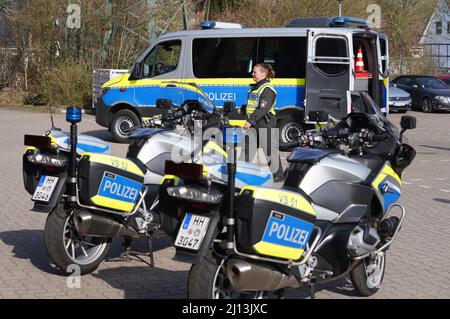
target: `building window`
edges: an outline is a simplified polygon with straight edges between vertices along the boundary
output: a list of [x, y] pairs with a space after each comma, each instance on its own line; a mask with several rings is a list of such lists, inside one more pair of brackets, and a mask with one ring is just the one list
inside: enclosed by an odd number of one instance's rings
[[447, 25], [447, 31], [449, 35], [450, 33], [450, 22], [448, 22]]
[[437, 35], [441, 35], [442, 33], [442, 22], [440, 21], [438, 22], [436, 22], [436, 33]]

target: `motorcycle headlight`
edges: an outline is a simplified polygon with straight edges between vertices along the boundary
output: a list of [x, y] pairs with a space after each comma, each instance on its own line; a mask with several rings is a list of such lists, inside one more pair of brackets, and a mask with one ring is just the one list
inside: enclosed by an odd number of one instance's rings
[[437, 101], [442, 104], [448, 104], [450, 103], [450, 99], [448, 97], [442, 96], [437, 96], [435, 97], [436, 101]]
[[36, 155], [28, 155], [28, 161], [29, 161], [34, 164], [38, 164], [46, 166], [59, 167], [63, 167], [67, 164], [67, 159], [54, 157], [53, 156], [38, 154]]
[[186, 200], [194, 202], [200, 202], [210, 204], [219, 204], [223, 198], [223, 194], [219, 191], [204, 189], [206, 188], [187, 186], [180, 187], [171, 187], [167, 188], [168, 195], [172, 197]]

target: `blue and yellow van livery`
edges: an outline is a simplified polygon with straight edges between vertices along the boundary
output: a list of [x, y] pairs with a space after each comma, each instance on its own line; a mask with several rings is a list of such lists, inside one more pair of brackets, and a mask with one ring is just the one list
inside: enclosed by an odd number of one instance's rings
[[[96, 121], [100, 126], [108, 127], [115, 137], [126, 137], [125, 130], [118, 132], [123, 125], [138, 125], [142, 119], [153, 117], [162, 113], [156, 106], [158, 99], [169, 99], [175, 104], [180, 105], [187, 99], [202, 99], [202, 93], [187, 84], [195, 84], [217, 107], [223, 107], [225, 102], [232, 101], [239, 107], [246, 103], [249, 87], [253, 83], [251, 75], [253, 67], [259, 63], [271, 64], [277, 73], [272, 82], [277, 92], [276, 110], [281, 142], [292, 141], [308, 121], [307, 115], [311, 111], [322, 110], [339, 119], [352, 111], [348, 91], [367, 91], [382, 109], [387, 107], [388, 87], [388, 44], [385, 36], [362, 27], [352, 28], [344, 23], [336, 27], [332, 19], [319, 19], [314, 27], [304, 24], [301, 19], [293, 19], [286, 28], [258, 29], [221, 29], [188, 31], [169, 33], [162, 36], [144, 52], [127, 74], [105, 83], [96, 105]], [[362, 47], [368, 78], [361, 80], [356, 78], [355, 71], [356, 50]], [[186, 86], [170, 85], [170, 82], [185, 83]]]

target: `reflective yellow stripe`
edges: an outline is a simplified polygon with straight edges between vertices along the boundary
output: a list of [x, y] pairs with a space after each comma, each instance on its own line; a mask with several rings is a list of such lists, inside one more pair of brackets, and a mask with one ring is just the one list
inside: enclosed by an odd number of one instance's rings
[[372, 184], [372, 185], [375, 189], [379, 189], [380, 184], [384, 181], [387, 176], [394, 178], [398, 183], [400, 187], [402, 187], [402, 183], [401, 179], [395, 172], [388, 164], [386, 164], [381, 171]]
[[203, 151], [205, 153], [209, 153], [213, 150], [217, 152], [226, 158], [227, 157], [227, 153], [218, 145], [215, 143], [211, 141], [210, 141], [204, 146]]
[[179, 183], [179, 179], [180, 181], [179, 177], [172, 175], [165, 175], [162, 180], [161, 183], [162, 185], [165, 181], [170, 180], [174, 180], [174, 184], [176, 187]]
[[299, 249], [278, 245], [265, 242], [260, 242], [253, 246], [257, 252], [263, 255], [280, 258], [294, 260], [299, 260], [303, 253], [304, 249]]
[[98, 163], [110, 166], [125, 171], [132, 173], [139, 176], [144, 177], [144, 174], [138, 166], [129, 160], [118, 157], [108, 155], [104, 155], [95, 153], [85, 153], [82, 158], [89, 157], [89, 160], [92, 162]]
[[36, 154], [37, 148], [35, 147], [27, 147], [27, 149], [26, 147], [24, 151], [23, 155], [24, 154], [28, 151], [33, 151], [34, 154]]
[[254, 198], [273, 202], [299, 210], [314, 216], [316, 216], [316, 212], [309, 202], [305, 198], [299, 194], [288, 191], [282, 190], [262, 188], [250, 187], [246, 187], [241, 191], [241, 195], [244, 190], [248, 190], [253, 191], [253, 196]]
[[[129, 81], [130, 73], [123, 76], [122, 81], [109, 84], [108, 82], [103, 85], [103, 87], [115, 88], [120, 87], [134, 87], [154, 85], [160, 85], [164, 83], [170, 82], [193, 83], [198, 85], [209, 86], [246, 86], [254, 83], [253, 79], [223, 78], [201, 79], [182, 79], [178, 78], [161, 80], [161, 79], [156, 80], [154, 79], [145, 79]], [[288, 79], [275, 79], [271, 80], [272, 85], [277, 86], [305, 86], [306, 80], [303, 78], [292, 78]]]
[[95, 196], [91, 198], [91, 199], [94, 204], [99, 206], [126, 212], [130, 212], [134, 209], [135, 204], [106, 197], [98, 195]]
[[229, 124], [233, 126], [239, 127], [243, 127], [245, 125], [247, 121], [245, 120], [229, 120]]

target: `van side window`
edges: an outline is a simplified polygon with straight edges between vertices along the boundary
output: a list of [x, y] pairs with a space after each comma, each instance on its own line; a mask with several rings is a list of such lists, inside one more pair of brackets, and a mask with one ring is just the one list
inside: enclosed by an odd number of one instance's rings
[[270, 38], [265, 38], [260, 38], [258, 53], [258, 62], [270, 64], [274, 67], [276, 74], [276, 78], [305, 78], [306, 74], [305, 67], [306, 69], [307, 43], [307, 37], [286, 37], [282, 38], [278, 37]]
[[252, 68], [256, 63], [257, 38], [200, 38], [194, 39], [192, 52], [193, 58], [193, 71], [196, 78], [247, 78], [251, 77]]
[[154, 47], [149, 54], [145, 59], [143, 65], [143, 78], [150, 78], [162, 75], [173, 71], [177, 68], [180, 56], [181, 48], [181, 40], [174, 40], [161, 43]]
[[[316, 41], [315, 54], [316, 59], [324, 60], [321, 62], [316, 64], [317, 68], [318, 68], [323, 72], [330, 75], [334, 75], [342, 73], [349, 70], [349, 63], [345, 63], [348, 61], [349, 55], [347, 48], [347, 43], [345, 39], [341, 38], [321, 37]], [[321, 58], [327, 58], [325, 59], [319, 59]]]

